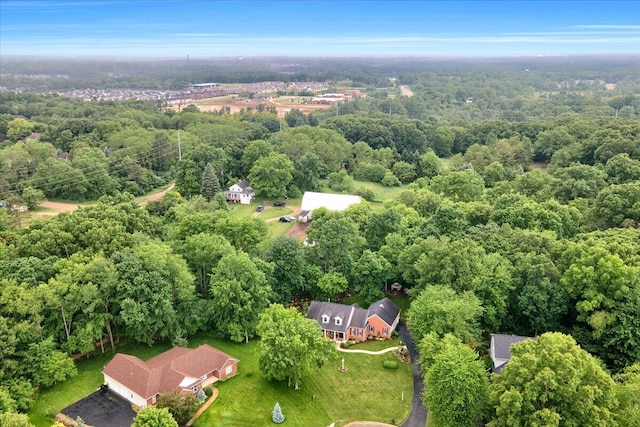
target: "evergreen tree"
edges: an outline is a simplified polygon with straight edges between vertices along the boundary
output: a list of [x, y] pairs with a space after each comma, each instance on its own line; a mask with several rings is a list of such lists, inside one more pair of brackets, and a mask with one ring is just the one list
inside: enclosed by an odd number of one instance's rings
[[204, 170], [202, 180], [201, 190], [201, 194], [209, 201], [218, 193], [221, 191], [220, 184], [212, 167], [211, 163], [207, 163]]
[[282, 413], [280, 405], [276, 401], [276, 403], [273, 410], [272, 417], [272, 421], [277, 424], [284, 422], [285, 418], [283, 414]]

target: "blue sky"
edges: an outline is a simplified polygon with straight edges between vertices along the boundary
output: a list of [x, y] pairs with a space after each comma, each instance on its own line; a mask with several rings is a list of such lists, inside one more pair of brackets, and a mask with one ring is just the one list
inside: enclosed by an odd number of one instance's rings
[[548, 55], [617, 53], [640, 53], [640, 1], [634, 1], [417, 1], [212, 1], [28, 0], [0, 0], [0, 55], [94, 56], [136, 56], [161, 57], [189, 55], [193, 57], [229, 56], [491, 56]]

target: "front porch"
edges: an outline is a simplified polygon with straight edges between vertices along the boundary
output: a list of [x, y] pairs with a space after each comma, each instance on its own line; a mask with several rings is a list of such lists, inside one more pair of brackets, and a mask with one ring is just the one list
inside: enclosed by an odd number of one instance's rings
[[340, 342], [346, 341], [345, 334], [342, 332], [336, 332], [328, 330], [323, 330], [323, 336], [335, 341]]

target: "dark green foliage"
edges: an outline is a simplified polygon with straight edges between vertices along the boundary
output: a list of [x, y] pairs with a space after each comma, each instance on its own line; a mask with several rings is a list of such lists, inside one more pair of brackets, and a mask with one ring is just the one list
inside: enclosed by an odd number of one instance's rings
[[183, 394], [179, 392], [161, 394], [158, 398], [155, 406], [158, 408], [166, 408], [180, 426], [187, 423], [199, 408], [199, 401], [194, 394]]
[[383, 367], [386, 369], [397, 369], [398, 367], [398, 362], [393, 360], [387, 360], [383, 362]]
[[207, 163], [204, 170], [202, 178], [201, 190], [201, 194], [209, 201], [218, 193], [221, 191], [221, 187], [215, 172], [212, 167], [211, 163]]

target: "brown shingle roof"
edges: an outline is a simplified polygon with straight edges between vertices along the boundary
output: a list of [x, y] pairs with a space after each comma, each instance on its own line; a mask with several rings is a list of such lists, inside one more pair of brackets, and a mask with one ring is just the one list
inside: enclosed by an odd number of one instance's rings
[[145, 362], [134, 356], [119, 353], [105, 366], [103, 373], [107, 375], [142, 397], [147, 399], [153, 396], [178, 389], [180, 384], [186, 377], [199, 378], [221, 369], [230, 360], [237, 362], [237, 359], [206, 344], [204, 344], [195, 349], [191, 349], [180, 347], [173, 348]]

